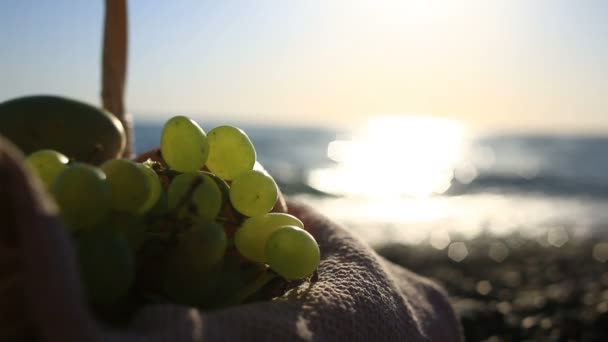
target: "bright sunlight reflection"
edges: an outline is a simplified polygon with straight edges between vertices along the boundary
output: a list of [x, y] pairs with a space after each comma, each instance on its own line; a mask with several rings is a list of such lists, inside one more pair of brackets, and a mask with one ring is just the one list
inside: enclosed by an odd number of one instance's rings
[[404, 196], [420, 197], [443, 193], [449, 188], [453, 175], [453, 168], [460, 155], [463, 143], [463, 127], [457, 122], [445, 119], [422, 116], [385, 116], [371, 120], [360, 135], [355, 135], [352, 140], [335, 140], [328, 145], [328, 156], [339, 164], [334, 168], [315, 170], [309, 176], [309, 184], [322, 191], [340, 195], [361, 195], [371, 197]]

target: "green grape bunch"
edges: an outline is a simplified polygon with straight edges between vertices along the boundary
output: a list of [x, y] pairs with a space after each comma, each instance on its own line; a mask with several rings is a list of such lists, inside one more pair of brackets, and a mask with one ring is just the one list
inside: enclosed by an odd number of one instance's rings
[[281, 199], [278, 187], [273, 178], [259, 166], [254, 144], [243, 130], [229, 125], [215, 127], [206, 133], [196, 121], [184, 116], [176, 116], [166, 121], [161, 133], [159, 150], [136, 160], [110, 159], [96, 167], [78, 160], [70, 160], [59, 151], [43, 150], [32, 153], [28, 158], [28, 164], [55, 199], [60, 209], [60, 214], [73, 238], [80, 264], [83, 283], [92, 308], [103, 311], [127, 307], [148, 302], [171, 302], [205, 308], [213, 308], [242, 303], [254, 298], [272, 280], [289, 282], [309, 279], [314, 274], [320, 262], [321, 253], [317, 243], [298, 218], [285, 213], [272, 212]]

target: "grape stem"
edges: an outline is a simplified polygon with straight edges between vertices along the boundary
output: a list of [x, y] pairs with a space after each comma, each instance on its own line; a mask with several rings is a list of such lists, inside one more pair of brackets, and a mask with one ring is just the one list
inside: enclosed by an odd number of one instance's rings
[[161, 169], [156, 170], [157, 174], [162, 176], [162, 175], [172, 178], [181, 174], [182, 173], [174, 170], [168, 169], [159, 168]]
[[[203, 182], [203, 178], [196, 177], [193, 181], [188, 190], [180, 200], [180, 201], [177, 205], [174, 211], [176, 214], [180, 212], [181, 208], [186, 205], [191, 198], [194, 192], [199, 185]], [[179, 229], [174, 229], [172, 232], [172, 238], [176, 238]]]
[[193, 181], [188, 190], [180, 200], [175, 209], [176, 213], [180, 211], [180, 210], [191, 198], [194, 192], [199, 185], [203, 182], [203, 178], [196, 177]]
[[250, 283], [246, 285], [240, 289], [226, 300], [223, 304], [223, 306], [227, 306], [239, 304], [243, 302], [248, 298], [257, 292], [272, 280], [278, 276], [272, 272], [265, 271], [256, 278]]

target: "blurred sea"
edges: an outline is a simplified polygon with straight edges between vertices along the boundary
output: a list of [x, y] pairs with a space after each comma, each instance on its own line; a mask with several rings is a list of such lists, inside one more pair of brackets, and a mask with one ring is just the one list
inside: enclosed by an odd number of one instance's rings
[[[542, 244], [559, 247], [571, 239], [606, 233], [608, 229], [608, 137], [550, 135], [484, 135], [472, 136], [452, 135], [455, 139], [446, 139], [452, 128], [439, 130], [439, 135], [425, 134], [424, 129], [435, 126], [423, 124], [399, 134], [399, 125], [374, 136], [359, 136], [354, 132], [312, 128], [259, 126], [238, 124], [249, 136], [256, 147], [258, 159], [273, 175], [285, 193], [314, 206], [323, 213], [348, 227], [372, 244], [395, 242], [409, 244], [428, 243], [441, 250], [454, 241], [465, 241], [481, 234], [500, 236], [517, 232]], [[135, 149], [139, 153], [159, 145], [162, 123], [140, 122], [135, 127]], [[211, 129], [215, 124], [205, 124], [205, 130]]]

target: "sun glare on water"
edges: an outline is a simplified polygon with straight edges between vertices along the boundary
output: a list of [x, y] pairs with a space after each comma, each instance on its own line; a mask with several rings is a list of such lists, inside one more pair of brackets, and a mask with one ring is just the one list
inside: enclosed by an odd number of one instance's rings
[[328, 146], [327, 156], [338, 163], [334, 168], [315, 170], [309, 176], [309, 184], [322, 191], [339, 195], [350, 195], [372, 197], [391, 197], [398, 196], [421, 197], [443, 193], [449, 188], [453, 175], [453, 168], [461, 154], [464, 134], [463, 127], [457, 122], [445, 119], [425, 116], [385, 116], [374, 119], [368, 123], [361, 133], [355, 134], [351, 140], [334, 140]]

